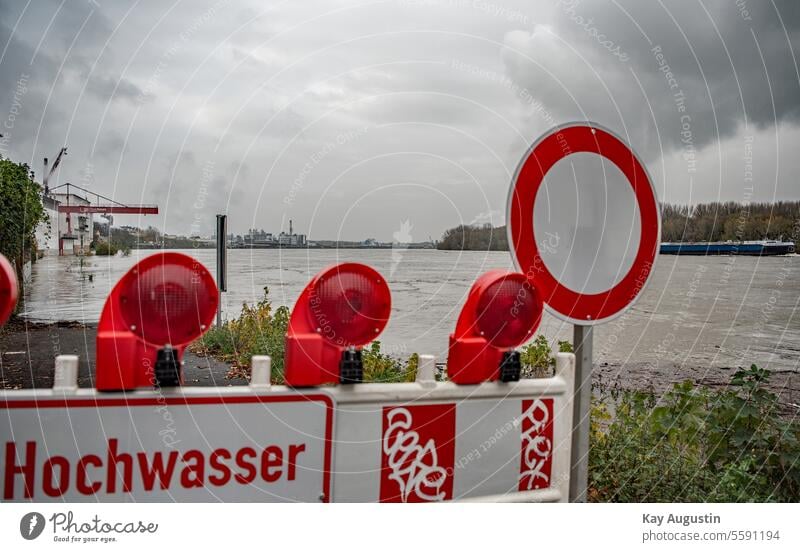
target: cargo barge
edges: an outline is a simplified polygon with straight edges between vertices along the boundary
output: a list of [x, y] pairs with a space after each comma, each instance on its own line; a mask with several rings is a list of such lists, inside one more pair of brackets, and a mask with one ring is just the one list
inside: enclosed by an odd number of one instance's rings
[[662, 242], [660, 248], [660, 254], [689, 255], [735, 255], [766, 256], [791, 254], [795, 252], [795, 246], [793, 242], [788, 242], [772, 240], [758, 240], [736, 242], [732, 241], [720, 242]]

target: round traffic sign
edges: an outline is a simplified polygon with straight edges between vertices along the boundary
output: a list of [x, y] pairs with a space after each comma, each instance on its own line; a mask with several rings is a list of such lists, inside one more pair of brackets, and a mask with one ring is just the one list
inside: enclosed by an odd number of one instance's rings
[[582, 325], [591, 325], [610, 320], [623, 312], [635, 301], [650, 277], [659, 248], [660, 232], [660, 214], [655, 191], [646, 169], [631, 148], [611, 131], [593, 123], [567, 123], [550, 130], [535, 142], [520, 162], [511, 185], [507, 209], [507, 228], [509, 244], [517, 269], [527, 275], [538, 289], [548, 311], [565, 321]]

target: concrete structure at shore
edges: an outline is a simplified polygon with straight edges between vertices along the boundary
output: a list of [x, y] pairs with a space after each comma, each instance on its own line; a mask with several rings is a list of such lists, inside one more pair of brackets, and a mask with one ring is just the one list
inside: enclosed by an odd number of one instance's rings
[[93, 238], [91, 214], [59, 212], [58, 207], [62, 204], [67, 205], [88, 206], [92, 204], [85, 198], [73, 193], [54, 193], [41, 198], [49, 220], [40, 224], [36, 230], [37, 250], [43, 254], [82, 255], [90, 253], [90, 246]]

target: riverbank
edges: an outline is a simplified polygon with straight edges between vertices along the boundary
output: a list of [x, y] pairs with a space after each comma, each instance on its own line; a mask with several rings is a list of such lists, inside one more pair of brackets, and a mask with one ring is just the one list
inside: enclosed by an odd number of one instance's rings
[[[74, 354], [79, 356], [79, 369], [78, 382], [80, 387], [92, 387], [94, 374], [96, 325], [73, 322], [62, 322], [50, 324], [35, 323], [16, 318], [0, 330], [0, 388], [8, 389], [48, 388], [52, 386], [55, 355]], [[604, 391], [648, 391], [659, 397], [670, 390], [674, 384], [689, 380], [700, 386], [717, 389], [726, 387], [737, 367], [709, 369], [705, 367], [676, 363], [663, 363], [658, 365], [642, 362], [614, 363], [596, 362], [593, 373], [593, 386]], [[201, 356], [188, 350], [185, 354], [185, 380], [187, 386], [216, 386], [245, 385], [247, 381], [241, 369], [211, 356]], [[778, 372], [772, 374], [767, 388], [778, 397], [783, 411], [800, 415], [800, 375], [796, 372]]]

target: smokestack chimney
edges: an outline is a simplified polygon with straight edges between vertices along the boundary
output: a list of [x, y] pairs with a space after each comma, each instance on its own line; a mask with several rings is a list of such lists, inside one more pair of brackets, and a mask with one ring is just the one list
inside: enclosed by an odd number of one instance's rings
[[289, 234], [290, 236], [293, 235], [293, 224], [291, 219], [290, 218], [289, 225]]

